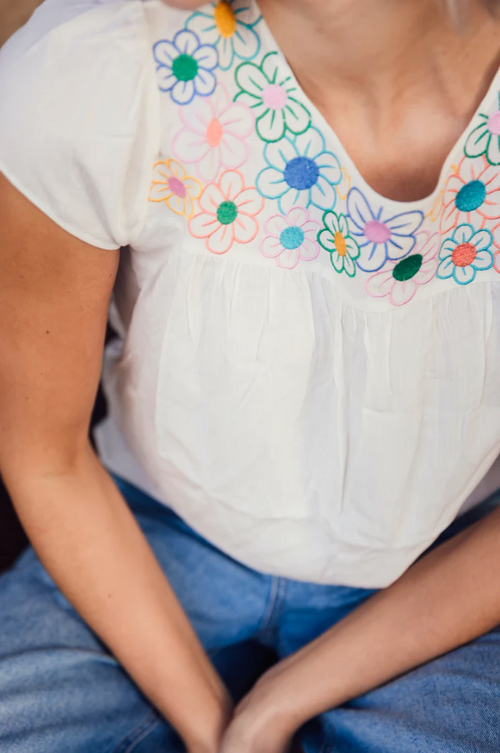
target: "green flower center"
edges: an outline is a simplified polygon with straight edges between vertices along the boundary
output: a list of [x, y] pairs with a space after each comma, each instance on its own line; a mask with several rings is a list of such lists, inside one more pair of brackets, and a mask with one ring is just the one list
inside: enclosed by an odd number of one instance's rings
[[456, 206], [459, 211], [466, 212], [474, 211], [482, 205], [486, 197], [486, 188], [483, 182], [478, 180], [474, 180], [463, 186], [456, 197]]
[[217, 210], [217, 218], [219, 222], [223, 225], [227, 225], [231, 224], [236, 220], [238, 213], [237, 207], [234, 202], [230, 201], [223, 201], [219, 206]]
[[185, 82], [193, 80], [197, 75], [199, 67], [197, 61], [192, 56], [185, 54], [181, 54], [173, 60], [172, 67], [173, 75], [180, 81], [185, 81]]
[[393, 275], [394, 279], [401, 282], [406, 281], [412, 278], [417, 274], [421, 267], [423, 262], [423, 257], [419, 254], [414, 254], [400, 261], [395, 267], [393, 271]]

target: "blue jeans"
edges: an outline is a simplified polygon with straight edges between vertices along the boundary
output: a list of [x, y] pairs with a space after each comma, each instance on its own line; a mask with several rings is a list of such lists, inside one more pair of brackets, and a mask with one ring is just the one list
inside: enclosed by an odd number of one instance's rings
[[[0, 753], [179, 753], [184, 750], [181, 741], [65, 599], [30, 548], [0, 580]], [[247, 568], [228, 557], [190, 529], [176, 514], [130, 485], [115, 478], [206, 649], [237, 700], [270, 664], [307, 644], [367, 599], [374, 591], [347, 587], [317, 585], [268, 576]], [[304, 753], [497, 753], [500, 749], [500, 626], [488, 634], [312, 721], [299, 732]], [[500, 503], [499, 493], [455, 523], [434, 543], [433, 547]]]

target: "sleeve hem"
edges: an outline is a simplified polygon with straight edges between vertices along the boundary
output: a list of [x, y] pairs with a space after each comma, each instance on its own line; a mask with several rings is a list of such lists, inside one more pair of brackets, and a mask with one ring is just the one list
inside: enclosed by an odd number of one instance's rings
[[110, 244], [109, 242], [94, 238], [90, 234], [77, 230], [65, 222], [60, 220], [52, 211], [46, 208], [40, 200], [36, 197], [14, 176], [0, 159], [0, 170], [14, 187], [19, 191], [44, 214], [48, 217], [60, 227], [73, 236], [93, 246], [106, 250], [115, 250], [121, 247], [116, 243]]

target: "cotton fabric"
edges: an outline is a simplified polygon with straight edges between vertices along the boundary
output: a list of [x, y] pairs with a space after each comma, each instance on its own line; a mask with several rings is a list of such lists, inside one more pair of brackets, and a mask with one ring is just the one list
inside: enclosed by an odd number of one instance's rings
[[46, 0], [0, 52], [0, 169], [19, 190], [66, 231], [102, 249], [122, 248], [111, 314], [121, 338], [108, 349], [103, 376], [112, 416], [96, 433], [104, 463], [171, 507], [200, 534], [241, 563], [267, 574], [325, 584], [379, 589], [395, 581], [458, 515], [500, 484], [497, 460], [500, 450], [500, 262], [500, 114], [498, 73], [473, 119], [446, 159], [437, 188], [425, 201], [395, 202], [378, 195], [364, 180], [337, 137], [300, 88], [253, 0], [210, 3], [193, 13], [168, 8], [158, 0]]

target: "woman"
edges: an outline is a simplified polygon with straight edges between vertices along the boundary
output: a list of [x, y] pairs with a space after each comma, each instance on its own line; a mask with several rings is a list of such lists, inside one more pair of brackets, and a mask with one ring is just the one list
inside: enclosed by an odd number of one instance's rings
[[[0, 54], [1, 281], [0, 380], [0, 470], [33, 546], [0, 581], [0, 752], [188, 751], [192, 753], [284, 753], [296, 735], [305, 753], [496, 752], [500, 735], [500, 520], [494, 462], [500, 452], [500, 198], [499, 23], [481, 0], [443, 7], [432, 0], [233, 0], [204, 4], [178, 0], [175, 8], [152, 0], [46, 0]], [[88, 440], [88, 424], [99, 377], [108, 306], [113, 290], [112, 318], [122, 340], [108, 347], [103, 371], [111, 417], [97, 432], [100, 460]], [[275, 652], [276, 665], [263, 671], [263, 648]]]

